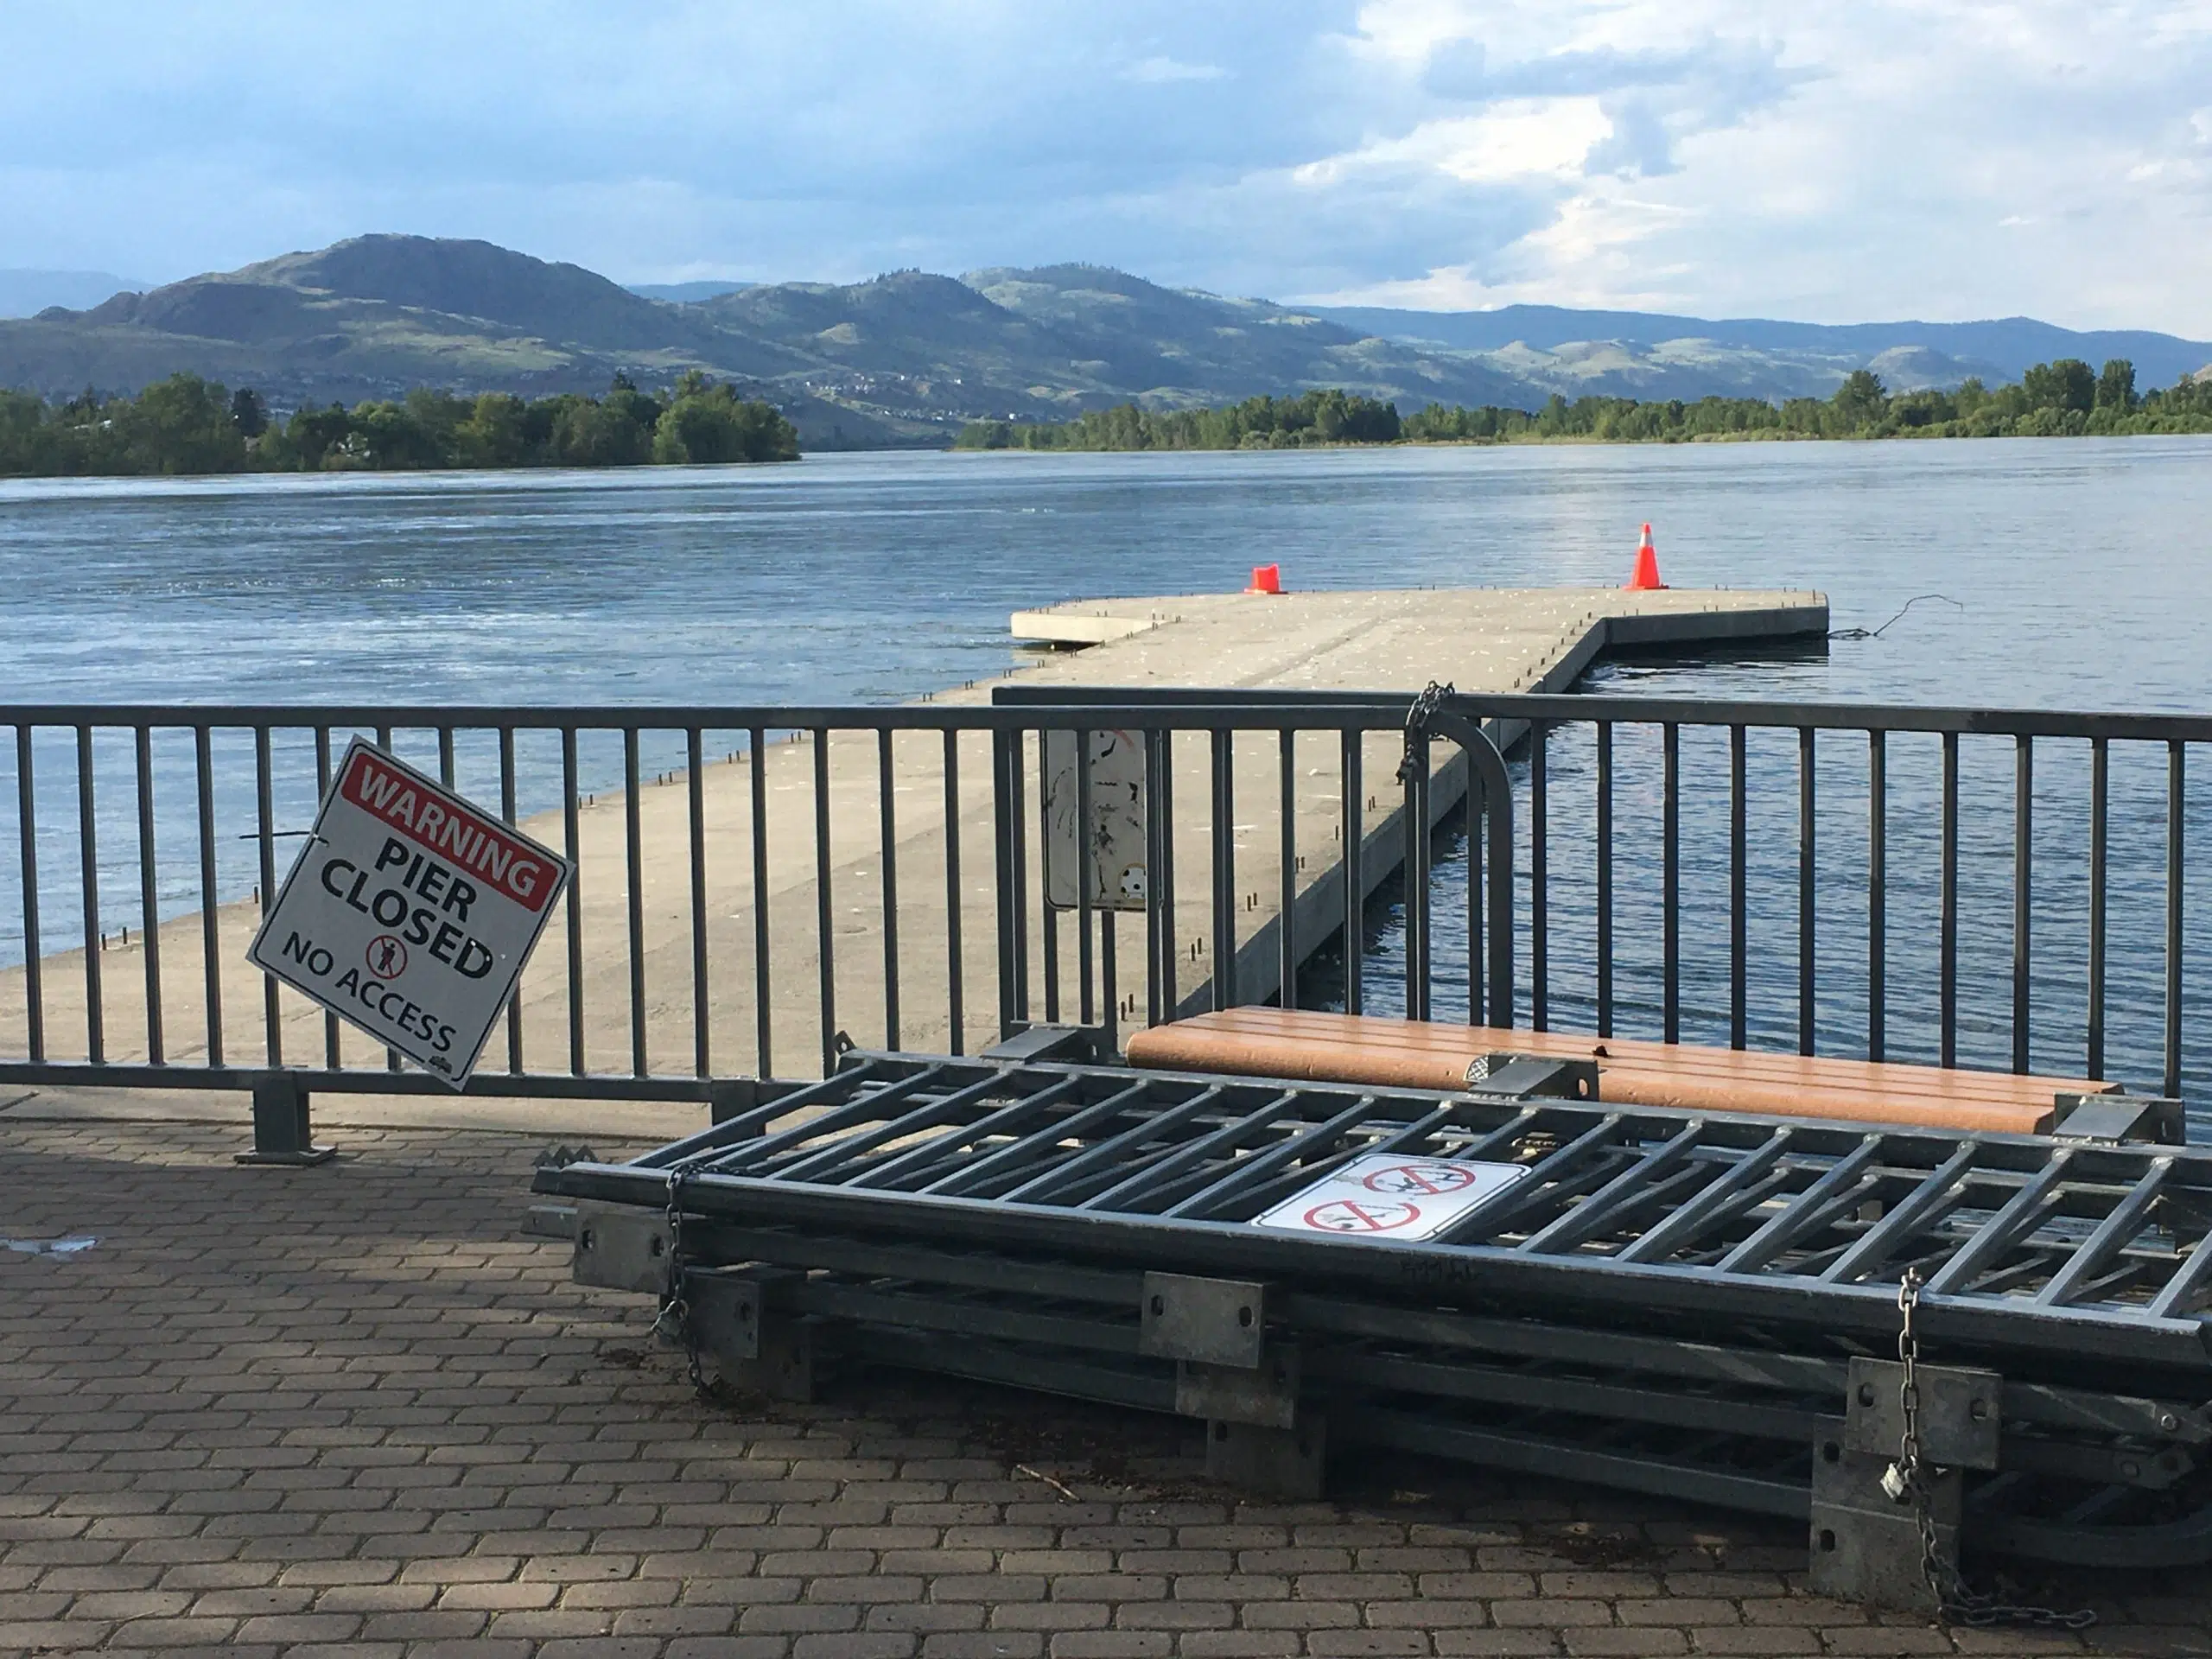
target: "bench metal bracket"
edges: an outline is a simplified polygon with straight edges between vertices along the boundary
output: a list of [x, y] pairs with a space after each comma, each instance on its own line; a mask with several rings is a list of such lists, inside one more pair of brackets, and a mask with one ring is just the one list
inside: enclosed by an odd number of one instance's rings
[[2106, 1143], [2143, 1141], [2174, 1145], [2185, 1143], [2186, 1131], [2183, 1102], [2177, 1099], [2133, 1096], [2123, 1093], [2093, 1094], [2060, 1093], [2053, 1096], [2059, 1118], [2052, 1134], [2058, 1140]]
[[986, 1060], [1020, 1062], [1056, 1061], [1089, 1064], [1110, 1058], [1110, 1051], [1102, 1027], [1071, 1025], [1033, 1023], [984, 1049], [979, 1058]]
[[1593, 1102], [1599, 1098], [1599, 1067], [1595, 1060], [1556, 1058], [1503, 1052], [1481, 1056], [1469, 1064], [1464, 1081], [1466, 1090], [1486, 1096], [1517, 1099], [1555, 1097]]

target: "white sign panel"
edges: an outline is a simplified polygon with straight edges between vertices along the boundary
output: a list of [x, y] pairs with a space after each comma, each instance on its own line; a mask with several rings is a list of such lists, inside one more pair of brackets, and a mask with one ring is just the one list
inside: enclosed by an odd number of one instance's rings
[[458, 1089], [465, 1084], [571, 873], [567, 861], [372, 744], [357, 738], [346, 750], [304, 850], [287, 877], [248, 953], [251, 962]]
[[1284, 1230], [1414, 1241], [1427, 1240], [1522, 1179], [1529, 1173], [1526, 1166], [1458, 1160], [1412, 1158], [1388, 1153], [1361, 1156], [1255, 1218], [1254, 1224]]
[[1055, 729], [1044, 733], [1045, 899], [1054, 908], [1071, 909], [1078, 906], [1077, 871], [1086, 867], [1079, 847], [1087, 839], [1089, 895], [1093, 905], [1103, 909], [1141, 911], [1146, 906], [1147, 849], [1142, 734], [1139, 731], [1110, 729], [1089, 732], [1090, 824], [1087, 838], [1078, 833], [1080, 781], [1077, 776], [1076, 733]]

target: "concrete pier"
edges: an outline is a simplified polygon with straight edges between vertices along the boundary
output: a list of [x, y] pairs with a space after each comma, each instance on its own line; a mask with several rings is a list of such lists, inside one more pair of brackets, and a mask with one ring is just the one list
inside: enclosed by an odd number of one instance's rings
[[[1741, 645], [1825, 633], [1825, 598], [1802, 592], [1542, 589], [1217, 595], [1086, 601], [1020, 615], [1015, 637], [1060, 647], [999, 683], [1031, 686], [1236, 688], [1415, 693], [1433, 679], [1470, 690], [1563, 690], [1606, 649]], [[940, 1050], [950, 1043], [944, 742], [938, 733], [898, 734], [889, 744], [900, 993], [895, 1029], [887, 1016], [880, 781], [887, 761], [874, 734], [833, 735], [823, 759], [830, 783], [830, 904], [836, 1023], [862, 1044]], [[585, 1068], [690, 1073], [696, 1063], [690, 779], [678, 775], [639, 791], [641, 1022], [633, 1020], [626, 799], [602, 792], [579, 816]], [[1200, 997], [1221, 948], [1236, 950], [1242, 997], [1273, 992], [1281, 873], [1279, 740], [1258, 731], [1235, 744], [1236, 938], [1211, 938], [1205, 740], [1189, 736], [1176, 745], [1176, 934], [1182, 963], [1166, 1001]], [[813, 1076], [822, 1065], [813, 741], [804, 736], [763, 751], [772, 1071]], [[757, 1070], [750, 757], [710, 764], [697, 780], [704, 842], [709, 1064], [721, 1076]], [[997, 1034], [989, 737], [974, 733], [957, 745], [963, 1046], [972, 1052]], [[1342, 917], [1338, 742], [1333, 735], [1300, 740], [1293, 756], [1300, 954], [1325, 944]], [[159, 929], [166, 1058], [189, 1065], [207, 1058], [201, 918], [177, 917]], [[571, 1061], [565, 916], [550, 926], [523, 982], [524, 1068], [566, 1071]], [[258, 909], [239, 902], [218, 916], [226, 1060], [258, 1066], [265, 1020], [263, 980], [243, 960]], [[104, 1054], [121, 1062], [148, 1052], [141, 937], [105, 956]], [[1385, 880], [1395, 865], [1397, 739], [1379, 734], [1366, 744], [1362, 829], [1370, 883]], [[81, 952], [44, 958], [46, 1052], [57, 1059], [85, 1057], [87, 1028]], [[1055, 981], [1059, 1018], [1080, 1016], [1075, 917], [1058, 918], [1056, 968], [1048, 971], [1042, 918], [1032, 903], [1032, 1007], [1042, 1018]], [[1123, 1023], [1147, 1007], [1141, 915], [1115, 919], [1117, 978], [1093, 1014], [1117, 1003]], [[326, 1061], [323, 1014], [286, 989], [277, 1000], [285, 1064], [318, 1068]], [[25, 973], [0, 972], [0, 1050], [24, 1053]], [[366, 1038], [345, 1031], [340, 1054], [352, 1066], [381, 1058]], [[524, 826], [556, 847], [563, 832], [556, 812]], [[1039, 871], [1033, 742], [1029, 870]], [[943, 702], [987, 702], [988, 684], [943, 696]], [[505, 1066], [505, 1031], [487, 1048], [486, 1070]], [[741, 734], [710, 734], [710, 753], [738, 747]], [[1454, 780], [1440, 773], [1434, 804], [1447, 810]]]

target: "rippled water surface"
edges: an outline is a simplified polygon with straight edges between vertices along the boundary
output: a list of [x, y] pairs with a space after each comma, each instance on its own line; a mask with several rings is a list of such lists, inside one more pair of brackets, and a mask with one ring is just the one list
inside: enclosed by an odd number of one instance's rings
[[[1160, 456], [840, 455], [766, 469], [0, 484], [0, 696], [10, 700], [725, 703], [896, 700], [1005, 668], [1009, 610], [1074, 596], [1233, 588], [1262, 561], [1301, 588], [1613, 582], [1624, 576], [1639, 522], [1652, 520], [1666, 576], [1677, 585], [1797, 586], [1828, 592], [1838, 626], [1878, 625], [1916, 594], [1934, 594], [1882, 637], [1776, 658], [1617, 667], [1593, 676], [1589, 690], [2195, 712], [2212, 709], [2211, 442], [2137, 440], [1411, 450]], [[2115, 749], [2113, 764], [2114, 1070], [2156, 1079], [2163, 992], [2164, 752]], [[2012, 747], [1968, 742], [1962, 757], [1961, 1056], [1986, 1064], [2010, 1056]], [[2087, 746], [2044, 743], [2035, 755], [2037, 1065], [2078, 1069]], [[1819, 760], [1821, 1046], [1845, 1052], [1866, 1042], [1865, 742], [1824, 741]], [[1924, 1051], [1931, 1027], [1935, 746], [1896, 739], [1890, 758], [1890, 1039], [1893, 1051]], [[1685, 1035], [1726, 1030], [1726, 740], [1682, 741]], [[1789, 1046], [1797, 1033], [1796, 744], [1753, 740], [1753, 899], [1763, 939], [1789, 939], [1755, 963], [1751, 1018], [1756, 1039]], [[1624, 1030], [1656, 1020], [1656, 736], [1624, 728], [1618, 740], [1618, 986]], [[1586, 1024], [1595, 986], [1589, 924], [1591, 739], [1564, 730], [1551, 752], [1554, 1019]], [[47, 733], [37, 753], [45, 946], [71, 944], [78, 836], [70, 735]], [[127, 740], [99, 739], [104, 885], [137, 896]], [[2195, 858], [2187, 879], [2190, 1080], [2212, 1073], [2193, 1014], [2206, 903]], [[22, 955], [14, 858], [0, 874], [0, 960]], [[15, 845], [16, 757], [0, 753], [0, 835]], [[156, 753], [157, 784], [191, 794], [188, 747]], [[1385, 925], [1367, 976], [1387, 1001], [1395, 932]], [[225, 892], [252, 881], [251, 847], [225, 847]], [[523, 810], [551, 804], [551, 773], [524, 766]], [[1462, 865], [1437, 873], [1444, 916], [1461, 912]], [[2202, 820], [2201, 763], [2183, 784], [2193, 821]], [[191, 908], [190, 869], [162, 904]], [[1465, 940], [1440, 926], [1440, 969]], [[587, 788], [614, 780], [602, 753]]]

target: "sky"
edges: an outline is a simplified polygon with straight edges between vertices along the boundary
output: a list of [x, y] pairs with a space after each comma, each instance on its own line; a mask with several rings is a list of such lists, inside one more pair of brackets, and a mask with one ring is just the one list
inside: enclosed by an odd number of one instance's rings
[[0, 0], [8, 95], [0, 101], [0, 266], [101, 270], [162, 282], [375, 230], [480, 238], [637, 283], [709, 278], [854, 280], [908, 265], [946, 272], [1085, 260], [1218, 293], [1470, 309], [1518, 302], [1838, 321], [2032, 315], [2073, 327], [2137, 327], [2212, 336], [2212, 0], [931, 0], [378, 1], [372, 6]]

